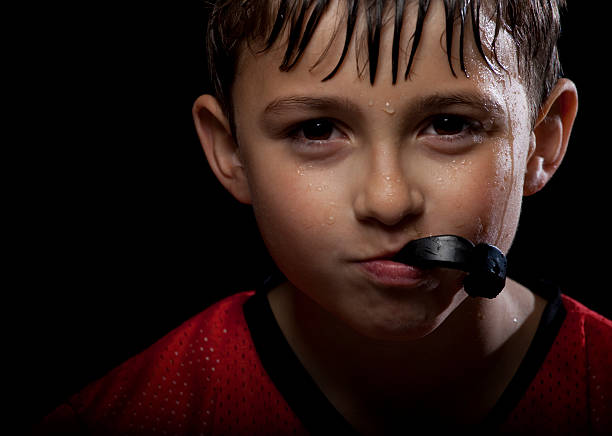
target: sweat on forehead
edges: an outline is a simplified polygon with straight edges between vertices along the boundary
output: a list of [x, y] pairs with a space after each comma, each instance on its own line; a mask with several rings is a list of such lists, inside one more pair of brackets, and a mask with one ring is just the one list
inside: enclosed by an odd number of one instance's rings
[[[442, 3], [445, 16], [445, 31], [441, 40], [448, 56], [449, 67], [455, 76], [458, 72], [451, 55], [459, 52], [459, 70], [467, 74], [464, 52], [469, 41], [489, 67], [499, 69], [498, 44], [502, 32], [508, 33], [516, 48], [517, 70], [524, 83], [531, 101], [531, 119], [560, 76], [561, 70], [556, 46], [560, 31], [559, 9], [565, 5], [565, 0], [319, 0], [219, 0], [213, 7], [209, 20], [207, 44], [210, 71], [217, 96], [229, 114], [231, 103], [231, 88], [236, 72], [237, 61], [242, 50], [249, 47], [256, 52], [264, 52], [280, 45], [284, 47], [284, 54], [278, 67], [282, 71], [290, 71], [299, 61], [310, 44], [323, 16], [332, 9], [337, 10], [338, 19], [334, 39], [341, 40], [342, 46], [336, 63], [323, 80], [332, 78], [344, 62], [350, 47], [354, 43], [364, 46], [369, 80], [374, 83], [379, 63], [381, 35], [385, 26], [391, 26], [393, 33], [391, 55], [393, 84], [400, 78], [408, 79], [414, 61], [428, 13], [436, 3]], [[400, 54], [407, 50], [406, 68], [400, 71]], [[404, 48], [401, 43], [403, 39], [411, 42]], [[482, 23], [488, 23], [486, 33]], [[404, 24], [408, 22], [415, 23], [408, 27]], [[409, 29], [411, 35], [402, 34]]]

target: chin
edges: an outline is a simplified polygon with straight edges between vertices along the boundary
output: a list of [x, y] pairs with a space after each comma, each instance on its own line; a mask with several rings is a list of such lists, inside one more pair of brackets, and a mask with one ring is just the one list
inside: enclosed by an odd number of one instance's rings
[[[353, 311], [354, 328], [358, 329], [362, 334], [373, 339], [391, 341], [412, 341], [424, 338], [438, 329], [456, 310], [467, 297], [460, 285], [458, 287], [450, 286], [430, 292], [412, 294], [408, 299], [405, 295], [400, 299], [390, 298], [384, 298], [372, 300]], [[445, 293], [442, 289], [446, 289]]]
[[352, 322], [347, 322], [351, 327], [362, 335], [374, 340], [385, 341], [413, 341], [421, 339], [429, 335], [442, 325], [453, 309], [448, 306], [444, 311], [428, 305], [414, 303], [403, 307], [405, 305], [395, 305], [389, 308], [369, 308], [359, 316], [353, 317]]

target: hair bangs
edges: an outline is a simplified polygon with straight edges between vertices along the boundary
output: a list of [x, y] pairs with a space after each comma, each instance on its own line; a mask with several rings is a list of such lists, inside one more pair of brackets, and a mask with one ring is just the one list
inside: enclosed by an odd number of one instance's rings
[[[523, 79], [532, 103], [532, 118], [562, 73], [557, 51], [557, 43], [560, 33], [560, 9], [565, 6], [565, 0], [443, 0], [445, 19], [443, 39], [450, 71], [456, 77], [453, 50], [458, 48], [460, 71], [468, 77], [465, 55], [466, 32], [472, 32], [470, 40], [486, 65], [494, 72], [505, 69], [498, 57], [498, 41], [503, 31], [513, 39], [516, 50], [519, 75]], [[216, 93], [230, 116], [231, 92], [240, 50], [247, 46], [259, 53], [267, 51], [276, 45], [285, 48], [279, 67], [280, 71], [289, 71], [297, 65], [307, 49], [324, 15], [330, 8], [333, 0], [220, 0], [213, 4], [209, 21], [207, 43], [209, 66]], [[399, 73], [402, 33], [409, 8], [416, 13], [415, 24], [410, 39], [407, 64], [403, 80], [408, 80], [415, 61], [427, 15], [432, 2], [428, 0], [336, 0], [340, 13], [333, 36], [315, 66], [326, 56], [337, 35], [344, 31], [343, 45], [335, 66], [322, 80], [327, 81], [335, 76], [345, 61], [351, 44], [359, 44], [356, 49], [358, 56], [363, 50], [365, 59], [364, 69], [357, 68], [360, 75], [368, 68], [370, 84], [375, 82], [380, 55], [381, 33], [386, 24], [393, 26], [391, 55], [392, 83], [396, 84]], [[484, 39], [481, 27], [485, 21], [495, 25], [491, 38]]]
[[[374, 84], [380, 53], [380, 39], [386, 11], [394, 10], [392, 49], [392, 83], [396, 84], [399, 70], [400, 40], [407, 3], [417, 2], [417, 14], [415, 28], [411, 37], [412, 43], [404, 78], [408, 79], [420, 41], [427, 12], [431, 4], [430, 0], [370, 0], [362, 7], [365, 18], [365, 35], [360, 35], [358, 39], [365, 39], [370, 83]], [[295, 66], [305, 51], [313, 35], [322, 16], [330, 4], [330, 0], [280, 0], [278, 4], [274, 23], [266, 40], [264, 51], [269, 49], [280, 39], [283, 29], [286, 29], [285, 51], [283, 59], [278, 68], [282, 71], [289, 71]], [[452, 58], [452, 53], [455, 31], [455, 26], [459, 25], [459, 58], [461, 71], [468, 76], [465, 64], [464, 48], [466, 19], [472, 27], [476, 49], [489, 67], [493, 69], [490, 60], [485, 54], [480, 36], [481, 0], [443, 0], [446, 16], [445, 33], [448, 61], [452, 74], [456, 76]], [[345, 7], [345, 17], [344, 21], [345, 39], [341, 54], [333, 70], [324, 77], [323, 81], [331, 79], [343, 64], [354, 34], [361, 3], [357, 0], [343, 0]], [[497, 16], [495, 35], [499, 34], [502, 20]], [[491, 51], [496, 61], [496, 54], [493, 44]]]

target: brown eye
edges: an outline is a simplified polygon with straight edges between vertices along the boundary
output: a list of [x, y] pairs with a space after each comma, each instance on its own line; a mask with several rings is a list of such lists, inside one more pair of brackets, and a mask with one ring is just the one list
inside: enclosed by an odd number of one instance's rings
[[461, 117], [456, 116], [452, 115], [441, 115], [433, 120], [431, 125], [436, 134], [441, 135], [454, 135], [462, 133], [466, 128], [469, 128], [469, 124], [466, 120]]
[[307, 121], [302, 124], [302, 131], [305, 138], [309, 140], [325, 140], [330, 139], [333, 133], [335, 125], [330, 120], [324, 119], [315, 119]]

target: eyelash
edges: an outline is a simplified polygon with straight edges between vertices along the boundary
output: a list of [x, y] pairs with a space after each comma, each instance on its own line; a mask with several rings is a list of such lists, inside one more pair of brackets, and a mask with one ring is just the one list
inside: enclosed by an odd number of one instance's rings
[[[462, 137], [468, 134], [476, 134], [482, 132], [483, 128], [481, 123], [477, 121], [461, 115], [447, 114], [440, 114], [430, 118], [425, 125], [425, 128], [421, 130], [422, 134], [435, 136], [441, 138], [449, 137], [453, 138]], [[436, 132], [434, 133], [428, 133], [427, 131], [431, 129], [435, 130], [434, 123], [442, 121], [446, 119], [451, 121], [449, 122], [461, 123], [461, 128], [458, 133], [442, 134]]]
[[[296, 143], [303, 146], [308, 147], [326, 146], [331, 141], [339, 139], [346, 139], [346, 136], [338, 126], [338, 122], [329, 118], [314, 118], [299, 123], [289, 131], [288, 136]], [[330, 136], [335, 136], [334, 138], [318, 139], [308, 139], [306, 136], [305, 129], [314, 127], [317, 123], [331, 129]]]
[[[465, 116], [452, 114], [438, 114], [429, 118], [424, 124], [423, 128], [419, 130], [419, 135], [424, 136], [427, 140], [448, 145], [458, 144], [459, 145], [467, 145], [475, 142], [479, 142], [478, 138], [485, 130], [480, 122]], [[312, 151], [322, 148], [329, 148], [331, 142], [341, 139], [346, 139], [346, 136], [338, 125], [339, 123], [335, 120], [330, 118], [320, 117], [306, 120], [298, 123], [289, 130], [286, 136], [290, 138], [296, 146]], [[449, 134], [443, 134], [437, 133], [434, 124], [437, 122], [442, 122], [446, 119], [451, 123], [460, 123], [462, 128], [451, 131]], [[305, 129], [318, 127], [329, 128], [329, 137], [322, 139], [307, 139]]]

